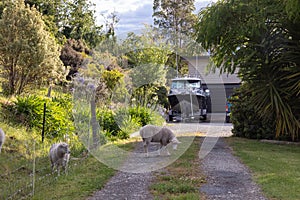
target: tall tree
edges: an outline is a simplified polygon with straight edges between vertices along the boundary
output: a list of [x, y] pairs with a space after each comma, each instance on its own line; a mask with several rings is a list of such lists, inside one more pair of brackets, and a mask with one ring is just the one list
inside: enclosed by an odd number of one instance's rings
[[182, 47], [183, 43], [188, 41], [182, 41], [183, 34], [185, 36], [190, 36], [193, 32], [193, 27], [196, 21], [196, 15], [192, 13], [195, 9], [194, 0], [154, 0], [153, 7], [153, 13], [154, 25], [158, 26], [158, 28], [162, 30], [171, 38], [171, 42], [177, 46]]
[[216, 66], [227, 72], [232, 73], [238, 68], [240, 76], [247, 89], [242, 92], [244, 96], [251, 96], [249, 104], [254, 108], [256, 113], [263, 119], [273, 119], [276, 123], [276, 137], [287, 136], [294, 140], [298, 140], [300, 133], [300, 95], [299, 91], [300, 87], [300, 72], [299, 68], [300, 52], [300, 25], [299, 20], [293, 20], [299, 15], [294, 13], [290, 13], [289, 10], [295, 11], [296, 9], [290, 7], [288, 3], [292, 3], [296, 1], [266, 0], [259, 2], [255, 0], [251, 0], [246, 2], [242, 0], [227, 0], [225, 1], [220, 1], [199, 13], [199, 21], [197, 25], [197, 41], [201, 43], [204, 48], [211, 52], [211, 56]]
[[167, 64], [175, 69], [177, 73], [187, 72], [187, 66], [183, 59], [181, 59], [181, 56], [192, 56], [204, 52], [201, 47], [199, 52], [199, 46], [195, 43], [193, 35], [194, 31], [194, 26], [198, 17], [193, 13], [195, 9], [194, 0], [154, 0], [153, 7], [153, 15], [154, 25], [156, 25], [163, 35], [167, 38], [169, 43], [173, 45], [173, 51], [171, 55], [170, 53], [169, 59]]
[[68, 20], [69, 7], [68, 1], [70, 0], [24, 0], [25, 4], [29, 4], [31, 8], [32, 7], [36, 7], [42, 15], [48, 31], [50, 31], [57, 39], [61, 44], [65, 42], [65, 37], [62, 32], [63, 29]]
[[98, 26], [96, 23], [95, 14], [94, 4], [89, 1], [85, 0], [25, 0], [25, 4], [29, 4], [31, 7], [33, 6], [37, 7], [39, 11], [43, 14], [43, 19], [46, 24], [48, 28], [56, 37], [62, 44], [65, 42], [65, 39], [71, 39], [82, 40], [91, 47], [97, 46], [102, 39], [104, 34], [102, 31], [102, 26]]
[[66, 43], [64, 45], [61, 51], [60, 59], [61, 59], [65, 67], [65, 68], [69, 68], [69, 71], [66, 77], [67, 80], [71, 80], [82, 66], [85, 65], [84, 61], [84, 57], [86, 57], [89, 53], [90, 52], [85, 46], [81, 40], [69, 39], [68, 39]]
[[151, 98], [151, 96], [156, 95], [157, 89], [160, 86], [165, 86], [166, 82], [166, 75], [167, 69], [165, 68], [165, 64], [168, 58], [168, 54], [170, 53], [170, 45], [166, 44], [164, 39], [155, 29], [151, 29], [149, 26], [140, 36], [133, 33], [130, 33], [122, 45], [127, 49], [126, 55], [128, 59], [129, 65], [132, 68], [130, 74], [133, 84], [134, 96], [141, 101], [139, 102], [143, 105], [148, 104], [147, 99]]
[[90, 47], [94, 47], [98, 45], [103, 38], [102, 27], [97, 25], [96, 24], [95, 16], [95, 12], [96, 11], [91, 8], [95, 5], [86, 0], [74, 0], [69, 2], [68, 7], [69, 8], [67, 16], [68, 20], [65, 24], [63, 30], [63, 32], [67, 39], [72, 38], [72, 39], [81, 40], [85, 41], [89, 46]]
[[27, 85], [34, 86], [44, 84], [52, 80], [60, 79], [64, 71], [63, 66], [59, 58], [59, 47], [52, 36], [45, 29], [45, 25], [39, 12], [33, 7], [25, 6], [24, 1], [22, 0], [16, 0], [5, 8], [0, 23], [0, 65], [4, 67], [0, 72], [5, 80], [2, 84], [4, 89], [7, 94], [21, 94]]

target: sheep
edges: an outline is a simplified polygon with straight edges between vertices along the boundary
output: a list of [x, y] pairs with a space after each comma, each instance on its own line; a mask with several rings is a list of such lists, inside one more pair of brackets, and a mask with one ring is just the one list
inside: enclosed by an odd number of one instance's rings
[[4, 131], [0, 128], [0, 152], [1, 154], [1, 150], [5, 140], [5, 135]]
[[160, 151], [163, 149], [167, 151], [167, 155], [170, 155], [169, 151], [166, 148], [169, 143], [172, 143], [173, 149], [176, 150], [177, 148], [177, 144], [182, 143], [178, 141], [173, 132], [168, 128], [164, 127], [162, 128], [157, 126], [151, 125], [147, 125], [143, 127], [139, 131], [143, 141], [144, 153], [145, 151], [147, 158], [148, 156], [148, 148], [151, 142], [159, 142], [161, 145], [159, 151], [159, 155], [160, 153]]
[[51, 163], [52, 172], [54, 172], [54, 171], [55, 166], [58, 172], [58, 175], [60, 175], [60, 168], [61, 168], [65, 171], [65, 175], [67, 172], [67, 168], [70, 157], [70, 151], [67, 143], [63, 142], [59, 143], [56, 143], [52, 145], [49, 152], [49, 156]]

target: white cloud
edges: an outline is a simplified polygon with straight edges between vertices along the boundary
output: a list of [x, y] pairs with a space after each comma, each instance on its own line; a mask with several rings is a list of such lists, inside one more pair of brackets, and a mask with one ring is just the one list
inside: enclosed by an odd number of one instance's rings
[[[145, 26], [142, 24], [152, 24], [153, 21], [152, 16], [153, 0], [125, 0], [127, 1], [121, 0], [91, 0], [92, 3], [96, 4], [96, 11], [97, 23], [103, 25], [104, 23], [104, 19], [101, 15], [106, 15], [113, 12], [117, 12], [118, 17], [120, 17], [120, 22], [118, 23], [116, 31], [118, 35], [125, 35], [129, 32], [139, 32]], [[207, 6], [210, 2], [214, 2], [217, 0], [195, 0], [196, 12], [203, 7]]]

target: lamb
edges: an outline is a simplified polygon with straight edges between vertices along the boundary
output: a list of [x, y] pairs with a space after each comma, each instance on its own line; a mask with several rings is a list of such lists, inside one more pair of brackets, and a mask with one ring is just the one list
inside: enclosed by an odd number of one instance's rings
[[1, 154], [1, 150], [5, 140], [5, 135], [4, 131], [0, 128], [0, 152]]
[[52, 172], [54, 172], [54, 171], [55, 166], [58, 172], [58, 176], [60, 173], [60, 168], [62, 168], [67, 174], [67, 168], [70, 157], [70, 152], [68, 144], [64, 142], [60, 142], [62, 143], [56, 143], [52, 145], [50, 149], [49, 156], [51, 163]]
[[159, 151], [159, 155], [160, 153], [160, 151], [163, 149], [167, 151], [167, 155], [171, 155], [170, 154], [166, 148], [169, 143], [172, 143], [173, 149], [174, 150], [178, 149], [177, 148], [177, 144], [182, 143], [178, 141], [173, 132], [168, 128], [164, 127], [162, 128], [157, 126], [151, 125], [146, 125], [140, 129], [140, 134], [143, 140], [144, 153], [145, 151], [147, 158], [148, 156], [148, 148], [151, 142], [159, 142], [161, 145]]

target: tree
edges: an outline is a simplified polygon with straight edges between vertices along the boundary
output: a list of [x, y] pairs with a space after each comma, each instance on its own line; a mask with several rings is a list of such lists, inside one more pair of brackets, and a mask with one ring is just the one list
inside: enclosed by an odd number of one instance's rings
[[36, 86], [46, 84], [50, 81], [60, 80], [64, 71], [62, 64], [59, 58], [59, 48], [54, 39], [45, 29], [45, 25], [39, 12], [33, 7], [25, 6], [24, 1], [22, 0], [18, 0], [6, 7], [0, 21], [0, 65], [3, 66], [3, 70], [1, 70], [1, 74], [5, 79], [3, 86], [4, 91], [8, 94], [19, 94], [23, 92], [26, 86]]
[[179, 72], [186, 72], [187, 70], [186, 64], [182, 58], [181, 60], [181, 56], [191, 56], [196, 55], [203, 52], [203, 49], [196, 44], [193, 36], [194, 32], [194, 26], [196, 22], [197, 18], [193, 12], [195, 9], [194, 0], [154, 0], [153, 7], [153, 12], [154, 26], [155, 24], [164, 36], [169, 40], [167, 40], [173, 47], [173, 51], [170, 55], [167, 64], [177, 70], [177, 76]]
[[103, 37], [102, 26], [97, 26], [94, 13], [96, 12], [93, 8], [94, 4], [93, 4], [86, 0], [25, 0], [25, 4], [36, 7], [43, 15], [43, 19], [48, 28], [55, 36], [61, 44], [65, 43], [65, 39], [72, 39], [81, 40], [85, 42], [90, 47], [94, 47], [99, 44]]
[[0, 20], [3, 12], [3, 11], [5, 8], [10, 2], [10, 0], [2, 0], [0, 3]]
[[97, 26], [95, 20], [95, 15], [94, 17], [95, 10], [91, 9], [92, 6], [95, 6], [86, 0], [73, 0], [68, 3], [67, 21], [64, 24], [63, 29], [63, 33], [66, 37], [67, 39], [72, 38], [72, 39], [81, 40], [86, 42], [88, 46], [92, 48], [97, 46], [103, 39], [102, 26]]
[[110, 36], [113, 40], [117, 39], [115, 37], [115, 30], [116, 26], [118, 23], [120, 19], [117, 14], [116, 12], [113, 12], [111, 13], [106, 16], [103, 15], [103, 16], [105, 20], [106, 34], [106, 38], [110, 38]]
[[132, 69], [131, 68], [130, 76], [132, 80], [135, 98], [143, 105], [148, 104], [147, 99], [149, 99], [156, 94], [159, 86], [165, 86], [166, 82], [166, 75], [167, 69], [165, 68], [165, 64], [168, 58], [168, 54], [170, 53], [170, 46], [165, 43], [165, 39], [157, 32], [149, 26], [143, 33], [142, 35], [137, 35], [133, 33], [130, 33], [122, 45], [128, 51], [124, 54], [127, 56], [129, 65]]
[[58, 31], [62, 29], [64, 24], [67, 20], [67, 16], [68, 10], [67, 4], [68, 0], [24, 0], [25, 4], [27, 5], [27, 3], [31, 7], [35, 7], [41, 13], [43, 17], [43, 21], [44, 21], [47, 27], [47, 30], [51, 32], [57, 39], [60, 43], [64, 43], [65, 37], [60, 33], [62, 32]]
[[[206, 50], [210, 51], [212, 59], [216, 67], [221, 68], [221, 72], [233, 73], [238, 68], [243, 84], [248, 84], [243, 88], [249, 88], [246, 90], [242, 90], [243, 95], [251, 96], [250, 100], [251, 105], [264, 121], [271, 121], [269, 119], [275, 119], [276, 132], [275, 137], [278, 138], [284, 136], [293, 140], [299, 139], [300, 125], [299, 119], [300, 105], [299, 87], [300, 85], [300, 71], [299, 64], [300, 51], [299, 47], [300, 41], [300, 21], [290, 17], [289, 7], [287, 3], [291, 3], [293, 1], [267, 0], [259, 2], [252, 0], [247, 2], [240, 0], [228, 0], [226, 1], [221, 1], [204, 10], [199, 13], [199, 20], [196, 27], [197, 32], [197, 40]], [[295, 13], [291, 16], [298, 16]]]
[[67, 80], [71, 80], [81, 67], [85, 64], [84, 61], [84, 55], [88, 55], [90, 51], [83, 43], [81, 40], [68, 39], [61, 51], [60, 59], [61, 59], [66, 69], [67, 68], [71, 67], [66, 77]]
[[192, 13], [195, 9], [194, 0], [154, 0], [153, 7], [153, 11], [154, 25], [157, 25], [159, 29], [165, 30], [168, 35], [173, 35], [173, 38], [178, 38], [175, 44], [181, 47], [182, 45], [181, 40], [181, 34], [189, 36], [193, 33], [193, 26], [196, 21], [196, 16]]

